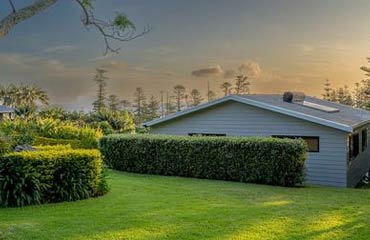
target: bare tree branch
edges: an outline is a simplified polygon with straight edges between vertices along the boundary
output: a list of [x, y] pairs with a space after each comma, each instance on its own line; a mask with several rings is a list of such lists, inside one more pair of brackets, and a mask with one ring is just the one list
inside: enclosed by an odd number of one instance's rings
[[[140, 37], [151, 31], [152, 27], [148, 26], [145, 27], [142, 32], [137, 33], [134, 25], [124, 14], [118, 13], [113, 21], [105, 21], [95, 17], [90, 1], [80, 0], [73, 0], [79, 5], [82, 10], [82, 22], [86, 28], [93, 27], [102, 35], [106, 47], [104, 54], [105, 55], [109, 52], [117, 53], [121, 48], [112, 47], [111, 40], [122, 42], [130, 41]], [[12, 13], [0, 20], [0, 39], [6, 36], [14, 26], [23, 21], [32, 17], [42, 11], [48, 8], [57, 2], [59, 0], [37, 0], [33, 3], [17, 11], [13, 3], [13, 0], [9, 0], [9, 3], [12, 9]]]
[[14, 4], [12, 0], [9, 0], [9, 3], [12, 9], [12, 12], [15, 13], [16, 11]]
[[152, 28], [150, 26], [146, 26], [142, 32], [136, 34], [136, 28], [125, 16], [121, 14], [117, 14], [116, 18], [120, 17], [124, 18], [127, 22], [124, 22], [127, 24], [120, 25], [115, 22], [109, 22], [96, 18], [94, 14], [87, 6], [83, 4], [82, 0], [75, 0], [81, 8], [83, 13], [82, 22], [87, 29], [91, 26], [97, 29], [98, 31], [103, 37], [104, 42], [106, 47], [104, 54], [105, 55], [109, 52], [117, 53], [122, 48], [115, 48], [111, 46], [110, 40], [113, 40], [123, 42], [131, 41], [144, 35], [151, 31]]
[[[1, 20], [0, 21], [0, 39], [6, 36], [13, 27], [19, 23], [34, 16], [35, 15], [51, 6], [57, 2], [59, 0], [38, 0], [28, 6], [23, 8], [18, 11], [15, 11], [14, 5], [12, 5], [13, 11], [13, 12], [6, 17]], [[12, 4], [12, 1], [9, 2]]]

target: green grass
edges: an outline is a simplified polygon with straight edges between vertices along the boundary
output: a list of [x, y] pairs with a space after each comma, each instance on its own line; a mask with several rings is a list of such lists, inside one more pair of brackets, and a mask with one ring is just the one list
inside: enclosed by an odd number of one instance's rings
[[228, 182], [171, 177], [151, 176], [122, 173], [111, 171], [110, 178], [111, 192], [103, 197], [75, 202], [25, 207], [16, 209], [0, 209], [0, 239], [192, 239], [368, 239], [370, 235], [370, 189], [347, 189], [314, 187], [298, 188], [287, 188]]

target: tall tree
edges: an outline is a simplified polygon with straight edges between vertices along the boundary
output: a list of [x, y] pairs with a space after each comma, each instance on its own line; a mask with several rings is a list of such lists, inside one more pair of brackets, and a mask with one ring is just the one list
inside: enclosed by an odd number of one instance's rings
[[356, 82], [358, 83], [355, 83], [355, 87], [353, 91], [353, 106], [357, 108], [364, 108], [365, 106], [365, 98], [364, 94], [363, 89], [360, 83]]
[[[73, 2], [81, 9], [82, 16], [81, 21], [86, 28], [94, 28], [103, 38], [106, 47], [105, 54], [108, 52], [116, 52], [120, 49], [111, 47], [111, 41], [126, 42], [139, 37], [147, 33], [151, 30], [150, 26], [145, 27], [143, 31], [139, 33], [136, 33], [136, 28], [132, 21], [125, 15], [121, 13], [116, 13], [113, 20], [105, 20], [101, 19], [95, 15], [95, 9], [93, 4], [94, 0], [70, 0]], [[36, 0], [29, 3], [22, 8], [18, 8], [16, 7], [24, 2], [20, 0], [8, 0], [10, 13], [2, 19], [0, 19], [0, 39], [4, 37], [18, 24], [28, 19], [33, 17], [39, 13], [48, 9], [59, 1], [60, 2], [65, 2], [67, 1], [55, 0]], [[1, 7], [3, 8], [4, 2]], [[1, 1], [5, 2], [5, 0]]]
[[330, 93], [330, 98], [327, 100], [334, 102], [338, 102], [337, 90], [333, 89], [332, 89]]
[[176, 105], [176, 110], [180, 112], [183, 106], [183, 102], [185, 98], [185, 94], [186, 88], [182, 85], [175, 85], [173, 89], [173, 98], [175, 99]]
[[331, 84], [329, 80], [330, 79], [326, 79], [324, 85], [324, 91], [322, 95], [323, 99], [326, 100], [330, 101], [332, 88], [331, 89]]
[[125, 100], [120, 100], [119, 104], [119, 108], [122, 110], [126, 110], [131, 106], [131, 102], [128, 100], [127, 100], [123, 99]]
[[108, 108], [110, 111], [114, 112], [119, 110], [121, 101], [119, 99], [116, 95], [112, 94], [110, 95], [109, 95], [107, 100]]
[[160, 91], [160, 112], [162, 117], [165, 116], [165, 112], [164, 97], [164, 92], [162, 91]]
[[237, 94], [249, 94], [250, 90], [249, 88], [250, 84], [249, 80], [248, 82], [248, 77], [244, 75], [237, 75], [235, 81], [234, 93]]
[[97, 68], [96, 70], [96, 74], [94, 80], [96, 82], [97, 86], [97, 94], [96, 99], [93, 103], [93, 110], [99, 113], [106, 109], [106, 85], [107, 85], [106, 81], [108, 78], [104, 75], [107, 71], [103, 69]]
[[231, 94], [232, 86], [232, 84], [230, 82], [226, 81], [224, 82], [223, 82], [221, 86], [220, 85], [222, 92], [223, 90], [224, 96], [230, 95], [228, 94]]
[[344, 88], [340, 88], [336, 91], [337, 93], [337, 102], [343, 104], [351, 106], [353, 105], [353, 102], [352, 97], [349, 90], [347, 85], [345, 85]]
[[134, 98], [133, 102], [134, 102], [133, 106], [135, 110], [134, 111], [136, 119], [136, 120], [138, 123], [142, 123], [145, 119], [146, 107], [146, 97], [142, 88], [141, 87], [137, 87], [135, 92], [134, 94]]
[[199, 90], [197, 89], [192, 89], [190, 93], [190, 105], [192, 106], [196, 106], [200, 104], [203, 100], [203, 99]]
[[[366, 78], [362, 80], [361, 79], [361, 83], [362, 87], [361, 86], [362, 91], [363, 103], [362, 108], [369, 110], [370, 110], [370, 72], [370, 67], [363, 66], [360, 68], [365, 74]], [[370, 57], [366, 59], [370, 64]]]
[[207, 94], [207, 97], [208, 101], [211, 101], [216, 99], [216, 94], [211, 90], [209, 90]]
[[172, 101], [171, 97], [170, 97], [168, 92], [166, 92], [166, 97], [165, 110], [165, 114], [168, 115], [173, 113], [176, 112], [176, 108]]
[[147, 107], [147, 112], [145, 121], [146, 120], [151, 120], [159, 117], [160, 104], [158, 100], [156, 99], [154, 95], [151, 95], [151, 96], [148, 102]]

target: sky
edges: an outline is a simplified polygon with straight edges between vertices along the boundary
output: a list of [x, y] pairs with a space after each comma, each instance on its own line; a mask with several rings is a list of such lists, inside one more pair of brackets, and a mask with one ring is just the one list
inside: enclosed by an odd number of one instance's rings
[[[365, 77], [360, 67], [368, 64], [366, 59], [370, 54], [370, 0], [261, 0], [257, 1], [243, 0], [94, 0], [96, 15], [103, 19], [111, 19], [117, 11], [124, 13], [133, 21], [139, 31], [147, 25], [152, 26], [152, 31], [141, 38], [115, 46], [123, 48], [118, 54], [103, 55], [105, 47], [101, 35], [93, 29], [86, 30], [80, 21], [81, 11], [73, 0], [59, 0], [55, 5], [34, 17], [19, 24], [4, 38], [0, 39], [0, 84], [16, 83], [33, 84], [41, 87], [48, 91], [53, 104], [76, 110], [89, 110], [97, 88], [93, 80], [96, 67], [102, 67], [108, 70], [108, 94], [115, 94], [122, 99], [132, 99], [135, 88], [141, 86], [147, 95], [159, 96], [160, 91], [171, 93], [173, 86], [182, 83], [189, 91], [196, 87], [205, 94], [208, 80], [212, 90], [221, 96], [220, 84], [224, 81], [232, 81], [235, 74], [245, 74], [249, 76], [252, 93], [281, 93], [288, 90], [301, 91], [313, 96], [320, 96], [325, 79], [329, 79], [334, 87], [342, 87], [346, 84], [351, 87]], [[0, 19], [10, 13], [8, 1], [0, 0]], [[14, 0], [17, 7], [25, 6], [33, 0]]]

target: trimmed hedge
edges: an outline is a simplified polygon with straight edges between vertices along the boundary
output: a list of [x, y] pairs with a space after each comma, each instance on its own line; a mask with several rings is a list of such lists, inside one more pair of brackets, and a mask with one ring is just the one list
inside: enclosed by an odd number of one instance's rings
[[190, 177], [258, 183], [285, 186], [293, 186], [302, 183], [304, 176], [304, 165], [306, 157], [306, 144], [303, 140], [280, 139], [265, 137], [252, 138], [238, 137], [198, 137], [151, 135], [111, 135], [104, 137], [100, 140], [100, 148], [105, 161], [111, 168], [130, 172]]
[[93, 139], [88, 140], [90, 141], [86, 141], [71, 139], [58, 139], [42, 137], [36, 137], [34, 143], [34, 145], [39, 146], [45, 146], [64, 145], [70, 145], [72, 148], [77, 149], [81, 149], [79, 148], [86, 149], [94, 149], [98, 148], [98, 141]]
[[59, 151], [72, 150], [73, 148], [69, 144], [67, 145], [46, 145], [34, 146], [35, 149], [39, 151], [51, 151], [49, 150]]
[[102, 195], [101, 191], [106, 185], [102, 172], [102, 162], [100, 154], [98, 150], [88, 150], [82, 149], [78, 150], [66, 149], [62, 151], [58, 150], [45, 150], [15, 153], [6, 154], [0, 158], [0, 206], [5, 207], [11, 207], [50, 202], [71, 201], [88, 198], [93, 196]]

